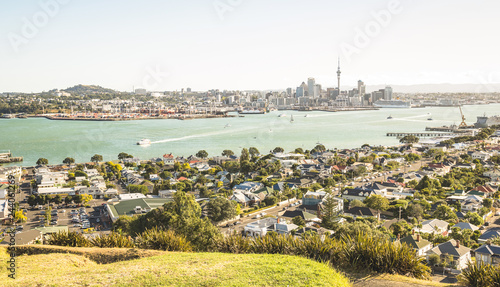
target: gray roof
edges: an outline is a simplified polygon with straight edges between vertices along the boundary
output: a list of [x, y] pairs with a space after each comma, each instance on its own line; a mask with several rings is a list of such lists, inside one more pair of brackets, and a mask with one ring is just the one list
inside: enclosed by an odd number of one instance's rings
[[488, 230], [483, 233], [478, 239], [485, 240], [491, 239], [495, 237], [499, 237], [500, 235], [500, 230], [496, 229], [492, 229], [494, 230]]
[[460, 222], [456, 224], [451, 227], [457, 227], [461, 229], [462, 230], [469, 229], [474, 231], [480, 229], [477, 226], [470, 223], [464, 222]]
[[434, 253], [438, 255], [445, 254], [452, 255], [458, 257], [460, 257], [464, 255], [469, 252], [470, 252], [471, 249], [461, 245], [457, 248], [456, 246], [457, 242], [456, 241], [452, 239], [452, 240], [448, 241], [437, 246], [433, 248], [428, 252], [433, 253]]
[[484, 244], [474, 251], [476, 253], [488, 254], [493, 255], [500, 255], [500, 246], [494, 245], [490, 245]]

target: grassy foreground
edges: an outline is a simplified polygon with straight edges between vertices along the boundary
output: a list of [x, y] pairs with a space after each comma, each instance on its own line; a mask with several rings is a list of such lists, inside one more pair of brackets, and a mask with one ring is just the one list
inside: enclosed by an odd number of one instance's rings
[[[327, 265], [296, 256], [260, 254], [189, 253], [167, 252], [161, 255], [107, 264], [99, 264], [82, 255], [66, 253], [62, 250], [58, 253], [33, 255], [22, 255], [17, 257], [17, 272], [15, 280], [8, 278], [5, 263], [7, 259], [6, 249], [1, 247], [0, 252], [0, 281], [2, 286], [340, 286], [351, 286], [347, 279]], [[98, 252], [99, 248], [86, 248], [94, 253]], [[80, 248], [66, 248], [75, 250]]]

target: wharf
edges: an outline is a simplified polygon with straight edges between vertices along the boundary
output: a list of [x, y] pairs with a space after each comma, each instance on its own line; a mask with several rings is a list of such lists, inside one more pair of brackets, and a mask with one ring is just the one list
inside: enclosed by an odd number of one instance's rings
[[395, 132], [390, 132], [386, 134], [386, 136], [391, 137], [403, 138], [405, 136], [412, 135], [421, 138], [430, 138], [434, 137], [451, 136], [457, 136], [462, 135], [464, 134], [460, 134], [445, 132], [436, 132], [432, 133], [428, 132], [417, 132], [413, 133]]
[[0, 151], [0, 163], [8, 163], [17, 162], [21, 162], [23, 161], [23, 157], [12, 157], [12, 155], [10, 151]]

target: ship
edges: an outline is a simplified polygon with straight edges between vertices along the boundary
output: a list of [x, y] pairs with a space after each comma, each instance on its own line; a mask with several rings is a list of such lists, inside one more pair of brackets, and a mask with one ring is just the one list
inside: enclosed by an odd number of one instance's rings
[[386, 118], [388, 119], [393, 119], [392, 115], [391, 115]]
[[478, 116], [477, 118], [477, 122], [473, 125], [477, 128], [485, 128], [497, 125], [500, 125], [500, 116], [494, 116], [488, 117], [485, 115], [483, 116]]
[[265, 110], [251, 109], [248, 109], [244, 110], [239, 110], [238, 113], [241, 114], [265, 114], [266, 112]]
[[138, 143], [137, 141], [137, 145], [146, 146], [146, 145], [150, 145], [151, 143], [152, 142], [148, 139], [141, 139]]
[[411, 102], [408, 102], [400, 100], [379, 100], [373, 103], [373, 105], [376, 107], [385, 108], [411, 108]]

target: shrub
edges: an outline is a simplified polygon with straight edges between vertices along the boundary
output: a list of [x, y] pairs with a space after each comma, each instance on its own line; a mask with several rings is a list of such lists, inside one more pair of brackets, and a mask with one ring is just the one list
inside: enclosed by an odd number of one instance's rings
[[60, 231], [62, 232], [54, 233], [50, 234], [50, 236], [48, 240], [48, 244], [50, 245], [54, 245], [74, 247], [89, 247], [90, 245], [90, 241], [82, 234], [75, 232], [70, 232]]
[[[495, 268], [490, 265], [486, 265], [482, 264], [477, 265], [469, 261], [467, 268], [459, 275], [458, 279], [466, 285], [468, 286], [477, 287], [500, 286], [500, 282], [498, 279], [500, 273], [498, 268]], [[496, 286], [493, 282], [493, 276], [497, 280]]]
[[145, 249], [151, 249], [171, 251], [178, 251], [189, 252], [193, 250], [193, 246], [185, 237], [181, 235], [177, 235], [174, 231], [170, 230], [165, 231], [163, 230], [158, 230], [155, 226], [155, 228], [147, 230], [140, 234], [136, 239], [137, 247]]
[[247, 238], [242, 236], [235, 232], [227, 237], [224, 237], [217, 242], [217, 251], [220, 252], [238, 254], [250, 253], [251, 249], [250, 248], [250, 240]]
[[113, 232], [108, 235], [106, 235], [100, 234], [100, 235], [93, 238], [92, 237], [91, 243], [90, 241], [91, 246], [105, 248], [105, 247], [114, 248], [134, 248], [135, 244], [132, 238], [128, 236], [123, 235], [119, 233], [118, 233]]

